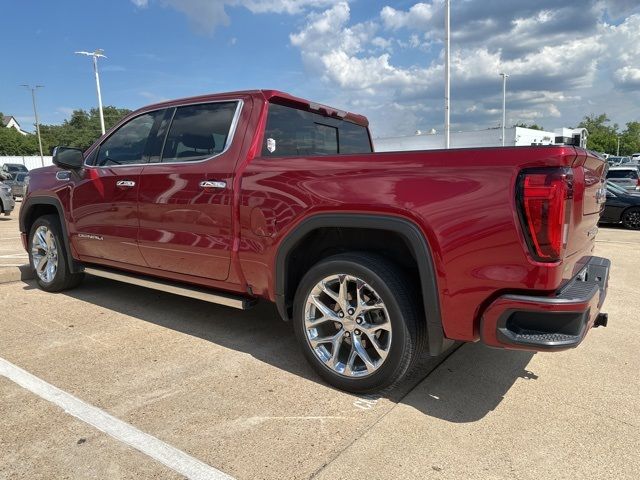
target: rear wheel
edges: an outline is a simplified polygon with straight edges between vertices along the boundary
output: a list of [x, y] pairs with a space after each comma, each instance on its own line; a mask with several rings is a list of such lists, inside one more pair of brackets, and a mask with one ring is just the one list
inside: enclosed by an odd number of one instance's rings
[[636, 207], [629, 209], [625, 211], [622, 217], [622, 223], [626, 228], [636, 230], [640, 230], [640, 208]]
[[45, 215], [37, 219], [32, 226], [29, 237], [29, 251], [30, 263], [35, 272], [38, 284], [44, 291], [56, 292], [72, 288], [78, 285], [83, 278], [84, 273], [71, 273], [68, 267], [67, 256], [59, 220], [55, 215]]
[[416, 289], [394, 264], [381, 257], [363, 253], [335, 255], [313, 266], [302, 280], [296, 294], [294, 309], [294, 329], [306, 357], [319, 374], [329, 383], [341, 389], [353, 392], [364, 392], [379, 391], [392, 386], [402, 379], [411, 366], [427, 334], [421, 326]]

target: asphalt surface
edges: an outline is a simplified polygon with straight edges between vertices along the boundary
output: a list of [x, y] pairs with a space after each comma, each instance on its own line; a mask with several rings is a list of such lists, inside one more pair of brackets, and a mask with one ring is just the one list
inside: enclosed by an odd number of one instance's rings
[[[248, 313], [89, 276], [79, 288], [62, 294], [42, 293], [31, 279], [0, 283], [0, 360], [13, 365], [199, 461], [236, 478], [298, 478], [573, 479], [640, 479], [640, 336], [638, 329], [640, 266], [640, 233], [605, 227], [599, 233], [596, 254], [612, 259], [613, 267], [608, 298], [604, 310], [609, 313], [609, 327], [592, 330], [580, 348], [563, 353], [535, 354], [490, 349], [478, 344], [463, 345], [439, 360], [424, 358], [421, 370], [389, 397], [359, 397], [334, 390], [323, 383], [304, 361], [289, 325], [281, 322], [272, 306], [263, 303]], [[177, 470], [61, 407], [0, 374], [0, 478], [184, 478]], [[0, 260], [3, 265], [17, 265], [26, 260], [18, 238], [16, 213], [0, 223]], [[16, 267], [0, 265], [0, 282], [8, 280]]]

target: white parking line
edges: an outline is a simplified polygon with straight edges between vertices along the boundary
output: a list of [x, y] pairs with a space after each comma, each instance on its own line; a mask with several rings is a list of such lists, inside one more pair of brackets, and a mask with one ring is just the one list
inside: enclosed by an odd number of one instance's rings
[[234, 480], [230, 476], [198, 460], [162, 441], [112, 416], [100, 409], [86, 403], [74, 396], [55, 387], [0, 357], [0, 374], [24, 388], [44, 399], [60, 407], [66, 412], [82, 421], [91, 425], [118, 440], [136, 449], [163, 464], [178, 473], [195, 480]]

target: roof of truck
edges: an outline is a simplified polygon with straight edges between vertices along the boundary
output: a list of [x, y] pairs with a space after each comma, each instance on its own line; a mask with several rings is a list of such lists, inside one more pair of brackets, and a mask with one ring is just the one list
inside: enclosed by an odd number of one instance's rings
[[188, 103], [196, 103], [247, 96], [260, 97], [267, 101], [274, 99], [285, 104], [291, 104], [297, 106], [301, 106], [308, 110], [320, 113], [327, 116], [331, 116], [344, 119], [356, 124], [367, 127], [369, 124], [368, 120], [365, 116], [349, 112], [291, 95], [282, 91], [270, 89], [264, 89], [260, 90], [249, 90], [217, 93], [177, 99], [167, 101], [145, 106], [138, 110], [146, 110], [154, 108], [163, 108]]

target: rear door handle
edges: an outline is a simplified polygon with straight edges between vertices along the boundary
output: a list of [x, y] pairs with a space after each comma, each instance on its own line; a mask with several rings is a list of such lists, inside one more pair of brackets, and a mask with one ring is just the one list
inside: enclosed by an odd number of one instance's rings
[[134, 187], [136, 183], [135, 181], [127, 180], [119, 180], [121, 181], [117, 181], [116, 186], [120, 188], [130, 188]]
[[203, 181], [199, 184], [202, 189], [225, 189], [227, 185], [228, 184], [224, 181]]

